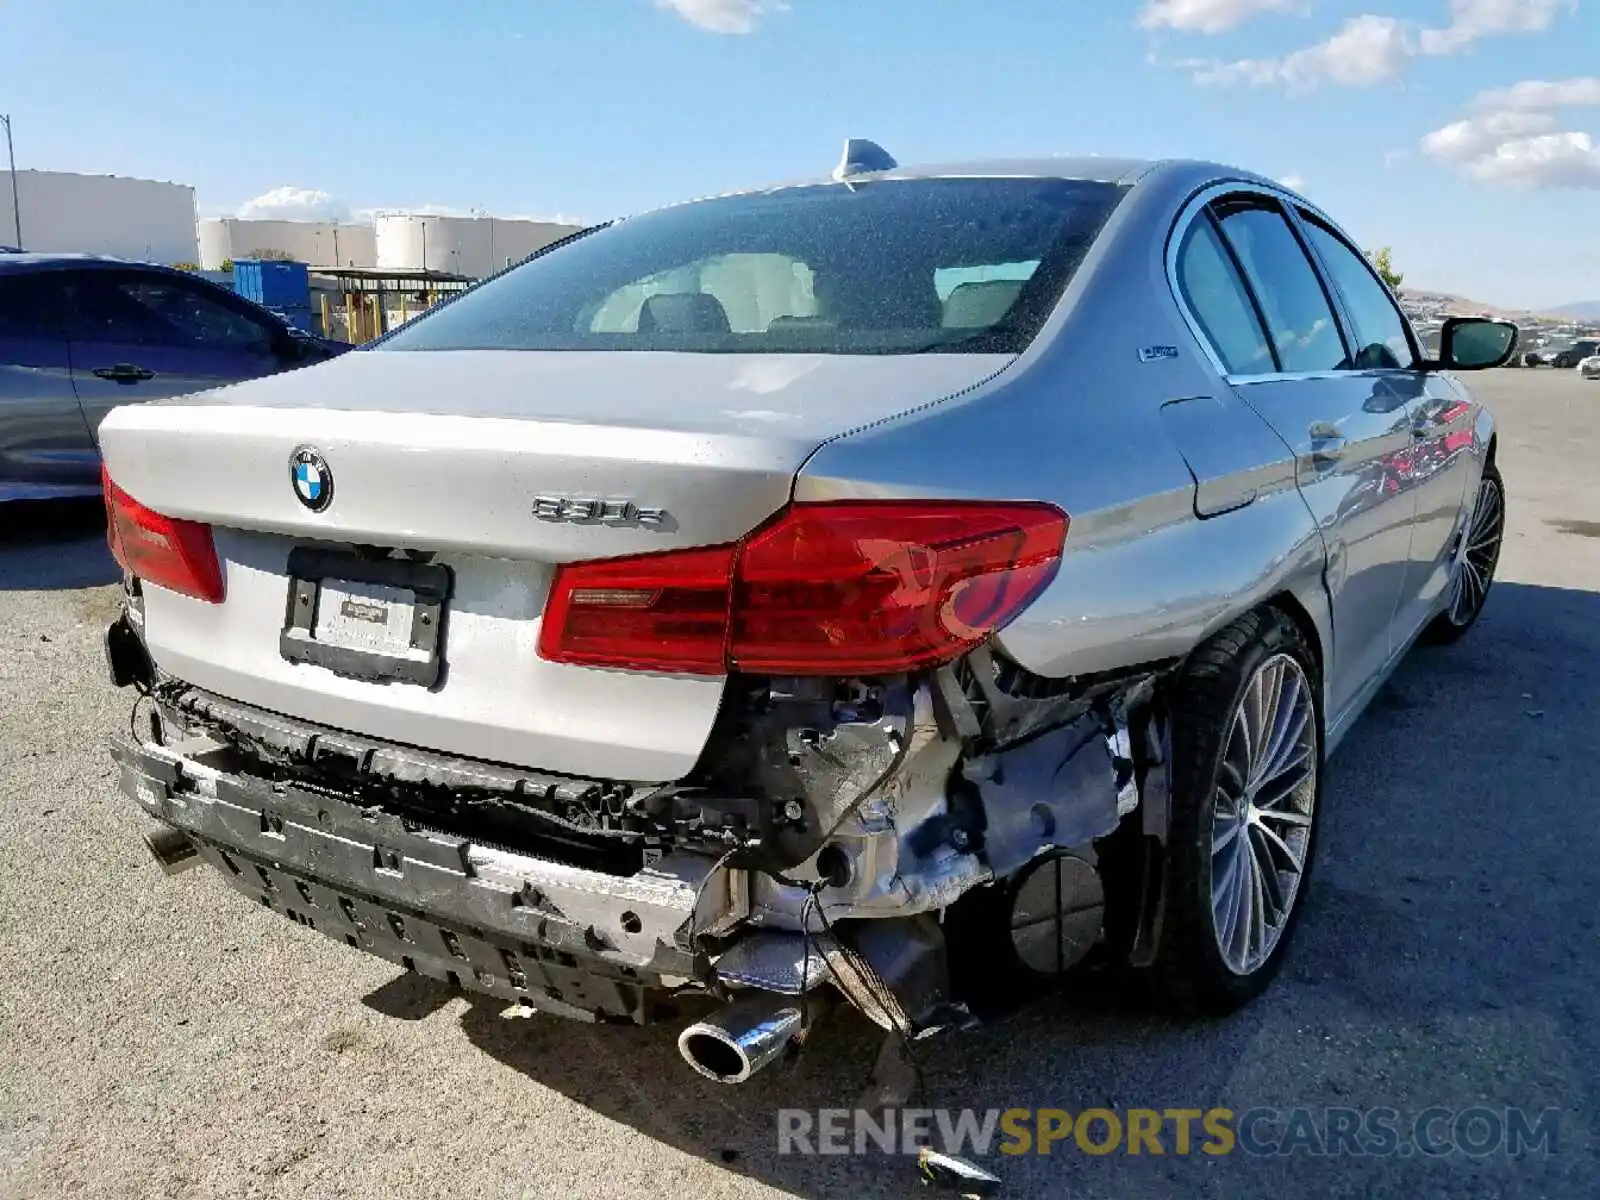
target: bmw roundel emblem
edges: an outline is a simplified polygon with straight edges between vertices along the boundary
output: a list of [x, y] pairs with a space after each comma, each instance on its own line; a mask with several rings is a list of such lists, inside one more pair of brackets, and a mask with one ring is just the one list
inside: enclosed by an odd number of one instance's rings
[[290, 459], [290, 471], [292, 484], [297, 497], [304, 506], [316, 513], [326, 509], [333, 500], [334, 483], [332, 473], [326, 462], [316, 450], [308, 446], [296, 448]]

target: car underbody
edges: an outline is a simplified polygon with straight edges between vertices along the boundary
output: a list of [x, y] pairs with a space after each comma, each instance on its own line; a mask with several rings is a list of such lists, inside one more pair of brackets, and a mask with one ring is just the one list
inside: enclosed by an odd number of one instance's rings
[[[294, 921], [425, 976], [529, 1010], [591, 1021], [651, 1022], [661, 1000], [702, 993], [730, 1006], [685, 1030], [680, 1045], [688, 1062], [709, 1077], [738, 1082], [774, 1058], [801, 1032], [803, 1001], [830, 987], [891, 1034], [911, 1038], [967, 1016], [959, 964], [1004, 946], [1004, 969], [1036, 981], [1057, 977], [1098, 948], [1132, 953], [1147, 900], [1143, 866], [1107, 879], [1101, 852], [1116, 841], [1118, 862], [1142, 863], [1127, 847], [1160, 832], [1162, 737], [1158, 682], [1171, 663], [1095, 678], [1043, 681], [986, 647], [938, 670], [886, 679], [735, 679], [701, 762], [687, 778], [666, 785], [560, 776], [443, 755], [312, 725], [221, 697], [156, 672], [141, 649], [138, 595], [107, 637], [113, 680], [138, 688], [144, 728], [114, 744], [123, 790], [166, 828], [149, 843], [168, 870], [208, 862], [235, 890]], [[1129, 912], [1108, 921], [1108, 892]]]

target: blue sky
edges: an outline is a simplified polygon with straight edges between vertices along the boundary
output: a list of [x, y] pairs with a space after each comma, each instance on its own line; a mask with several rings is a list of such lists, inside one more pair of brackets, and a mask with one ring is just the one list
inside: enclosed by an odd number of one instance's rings
[[1600, 0], [766, 0], [351, 0], [200, 3], [188, 0], [0, 0], [0, 109], [14, 115], [19, 166], [171, 179], [195, 186], [203, 212], [399, 208], [484, 209], [499, 215], [568, 214], [595, 220], [682, 198], [831, 169], [846, 135], [874, 137], [905, 162], [1010, 154], [1095, 153], [1219, 158], [1294, 182], [1369, 245], [1389, 244], [1408, 282], [1512, 306], [1600, 299]]

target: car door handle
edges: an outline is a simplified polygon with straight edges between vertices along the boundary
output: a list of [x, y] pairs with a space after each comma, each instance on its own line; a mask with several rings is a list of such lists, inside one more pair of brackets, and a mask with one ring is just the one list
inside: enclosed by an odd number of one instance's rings
[[154, 372], [131, 363], [119, 363], [107, 368], [95, 369], [92, 373], [96, 377], [121, 384], [129, 384], [148, 380], [154, 378]]
[[1329, 464], [1339, 459], [1348, 444], [1346, 437], [1333, 425], [1323, 422], [1312, 423], [1309, 432], [1311, 456], [1314, 463], [1321, 465]]

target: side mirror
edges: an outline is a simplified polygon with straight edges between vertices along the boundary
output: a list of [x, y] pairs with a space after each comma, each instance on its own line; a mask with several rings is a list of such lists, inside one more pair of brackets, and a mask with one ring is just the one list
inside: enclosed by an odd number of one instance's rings
[[318, 345], [316, 341], [290, 325], [276, 339], [275, 351], [280, 360], [293, 365], [315, 360], [317, 355]]
[[1474, 317], [1452, 317], [1446, 319], [1441, 329], [1439, 360], [1433, 366], [1440, 369], [1459, 370], [1480, 370], [1501, 366], [1510, 358], [1517, 344], [1519, 333], [1517, 325], [1509, 321]]

